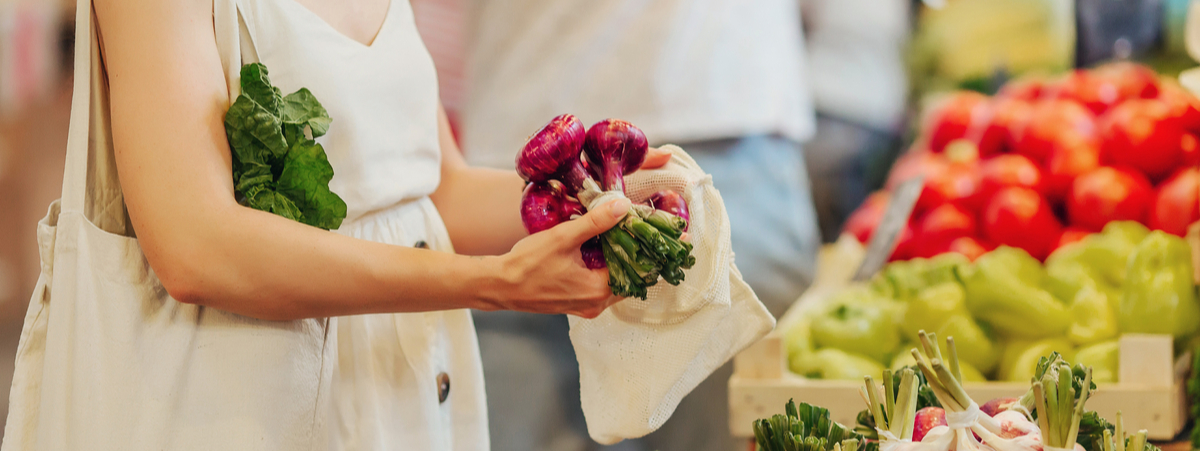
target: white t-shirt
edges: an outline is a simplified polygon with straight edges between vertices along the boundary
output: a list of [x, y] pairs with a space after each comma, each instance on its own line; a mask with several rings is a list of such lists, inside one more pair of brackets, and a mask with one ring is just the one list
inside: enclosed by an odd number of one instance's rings
[[573, 113], [588, 125], [609, 117], [627, 120], [644, 130], [652, 144], [733, 137], [759, 133], [777, 133], [802, 142], [812, 136], [815, 126], [804, 66], [803, 41], [798, 3], [794, 0], [471, 0], [467, 63], [468, 97], [462, 116], [462, 139], [467, 158], [473, 164], [509, 168], [527, 137], [559, 113]]

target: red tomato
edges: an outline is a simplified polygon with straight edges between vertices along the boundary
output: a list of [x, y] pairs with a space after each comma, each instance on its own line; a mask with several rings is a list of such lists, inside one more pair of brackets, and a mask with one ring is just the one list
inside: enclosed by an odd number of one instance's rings
[[1041, 170], [1025, 156], [1017, 154], [1006, 154], [993, 157], [983, 162], [980, 168], [980, 203], [986, 205], [987, 201], [999, 190], [1009, 186], [1017, 186], [1029, 188], [1042, 193], [1043, 187], [1043, 176]]
[[1125, 102], [1112, 109], [1101, 121], [1102, 155], [1104, 160], [1117, 165], [1125, 165], [1140, 170], [1152, 179], [1159, 179], [1169, 174], [1181, 162], [1182, 154], [1181, 143], [1185, 132], [1177, 118], [1172, 117], [1171, 109], [1164, 101], [1139, 99]]
[[851, 234], [862, 243], [867, 243], [876, 227], [882, 219], [886, 211], [890, 196], [889, 192], [878, 191], [868, 196], [864, 202], [846, 220], [842, 232]]
[[976, 235], [976, 219], [972, 213], [958, 206], [951, 204], [943, 204], [927, 212], [917, 223], [915, 231], [917, 239], [925, 243], [930, 243], [944, 241], [963, 236]]
[[1135, 63], [1124, 61], [1105, 64], [1093, 69], [1093, 73], [1098, 77], [1114, 84], [1117, 88], [1119, 99], [1124, 100], [1142, 98], [1153, 98], [1158, 96], [1160, 88], [1157, 73], [1149, 67]]
[[1149, 212], [1149, 227], [1160, 230], [1180, 236], [1185, 236], [1190, 225], [1200, 219], [1200, 168], [1189, 167], [1181, 169], [1165, 181], [1157, 188], [1152, 205]]
[[1068, 244], [1080, 241], [1092, 233], [1087, 230], [1073, 226], [1064, 228], [1057, 241], [1055, 248], [1056, 250]]
[[916, 244], [914, 227], [911, 222], [906, 224], [897, 238], [897, 244], [892, 254], [889, 258], [890, 261], [906, 260], [915, 257], [916, 251]]
[[1100, 166], [1100, 152], [1098, 140], [1086, 138], [1075, 135], [1066, 135], [1056, 145], [1045, 164], [1046, 186], [1045, 194], [1053, 201], [1060, 201], [1066, 197], [1075, 178]]
[[1020, 248], [1025, 250], [1038, 259], [1044, 259], [1053, 247], [1061, 232], [1062, 227], [1046, 200], [1037, 192], [1031, 189], [1022, 187], [1008, 187], [995, 194], [984, 209], [983, 218], [983, 228], [985, 236], [998, 244]]
[[997, 94], [998, 97], [1021, 100], [1032, 102], [1040, 99], [1048, 93], [1049, 89], [1054, 83], [1054, 79], [1042, 74], [1027, 74], [1012, 80], [1006, 83]]
[[938, 177], [948, 169], [949, 161], [942, 155], [920, 150], [911, 150], [899, 158], [894, 164], [890, 171], [884, 188], [889, 191], [895, 189], [902, 183], [919, 175], [925, 175], [927, 179]]
[[1200, 166], [1200, 138], [1191, 133], [1185, 133], [1181, 141], [1181, 149], [1183, 165], [1189, 167]]
[[973, 261], [984, 254], [994, 249], [995, 245], [982, 241], [972, 236], [964, 236], [949, 241], [946, 251], [959, 253], [965, 255], [969, 260]]
[[1154, 71], [1144, 66], [1126, 62], [1121, 62], [1103, 65], [1090, 71], [1076, 70], [1064, 78], [1059, 87], [1062, 96], [1077, 100], [1098, 115], [1103, 114], [1111, 108], [1126, 100], [1142, 98], [1152, 98], [1158, 95], [1157, 75]]
[[1025, 155], [1037, 164], [1043, 164], [1058, 144], [1066, 140], [1090, 139], [1096, 135], [1096, 121], [1094, 115], [1080, 104], [1070, 100], [1052, 100], [1037, 104], [1034, 108], [1027, 124], [1023, 127], [1014, 130], [1015, 152]]
[[1094, 232], [1100, 231], [1107, 222], [1118, 220], [1131, 220], [1145, 222], [1146, 211], [1152, 196], [1152, 189], [1148, 180], [1140, 173], [1132, 169], [1121, 167], [1102, 166], [1075, 179], [1066, 202], [1067, 212], [1072, 224]]
[[1178, 118], [1185, 129], [1192, 131], [1200, 131], [1200, 99], [1198, 99], [1189, 92], [1174, 82], [1164, 81], [1160, 86], [1159, 96], [1158, 99], [1170, 105], [1172, 117]]
[[985, 123], [988, 97], [977, 92], [967, 91], [960, 91], [949, 95], [943, 102], [933, 108], [925, 128], [925, 134], [929, 139], [929, 147], [934, 152], [941, 152], [951, 141], [966, 137], [968, 129], [975, 123]]
[[1076, 100], [1097, 115], [1102, 114], [1110, 107], [1120, 102], [1121, 98], [1120, 91], [1115, 83], [1087, 70], [1077, 69], [1064, 77], [1058, 85], [1059, 93], [1062, 97]]
[[997, 98], [991, 102], [987, 111], [987, 120], [982, 122], [983, 127], [974, 127], [968, 131], [968, 138], [978, 137], [978, 150], [979, 156], [985, 158], [989, 156], [1009, 151], [1014, 145], [1011, 138], [1013, 130], [1025, 126], [1026, 121], [1030, 118], [1033, 107], [1030, 102], [1016, 98]]
[[971, 210], [978, 208], [976, 203], [980, 182], [977, 164], [949, 164], [942, 173], [927, 177], [915, 207], [915, 213], [923, 213], [944, 204], [952, 203]]

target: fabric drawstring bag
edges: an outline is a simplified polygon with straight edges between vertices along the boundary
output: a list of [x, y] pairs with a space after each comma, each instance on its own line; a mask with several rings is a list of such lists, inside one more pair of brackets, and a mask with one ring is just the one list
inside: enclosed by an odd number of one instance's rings
[[641, 202], [660, 190], [669, 189], [682, 194], [687, 202], [691, 219], [688, 230], [696, 263], [686, 274], [686, 280], [676, 287], [663, 282], [650, 287], [647, 301], [628, 299], [613, 306], [593, 320], [570, 316], [570, 337], [580, 365], [581, 403], [590, 437], [602, 444], [613, 444], [623, 439], [640, 437], [658, 429], [665, 423], [684, 396], [734, 355], [772, 330], [775, 320], [744, 281], [736, 266], [730, 242], [730, 223], [722, 200], [708, 175], [683, 150], [675, 146], [663, 146], [674, 155], [663, 168], [638, 171], [626, 177], [626, 195], [635, 202]]
[[[114, 161], [108, 114], [108, 93], [90, 0], [79, 0], [77, 6], [73, 101], [62, 195], [37, 226], [42, 269], [30, 301], [18, 347], [2, 450], [306, 450], [327, 448], [323, 415], [334, 362], [331, 324], [327, 319], [269, 322], [179, 302], [170, 297], [147, 262], [129, 224]], [[237, 12], [229, 0], [215, 1], [214, 24], [227, 73], [236, 73], [242, 62]]]

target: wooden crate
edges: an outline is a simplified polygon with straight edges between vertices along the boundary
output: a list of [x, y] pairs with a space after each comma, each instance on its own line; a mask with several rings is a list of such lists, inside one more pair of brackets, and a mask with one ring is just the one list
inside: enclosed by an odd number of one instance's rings
[[[1182, 358], [1177, 362], [1173, 359], [1172, 340], [1170, 336], [1126, 334], [1120, 339], [1120, 384], [1100, 384], [1087, 406], [1105, 418], [1114, 419], [1116, 411], [1121, 410], [1127, 430], [1147, 429], [1149, 439], [1168, 440], [1179, 434], [1187, 421], [1185, 386], [1188, 359]], [[781, 335], [776, 331], [736, 356], [734, 373], [729, 382], [731, 432], [737, 437], [751, 437], [753, 420], [783, 412], [784, 405], [790, 398], [828, 408], [834, 420], [849, 426], [854, 424], [857, 413], [866, 408], [858, 392], [862, 382], [854, 381], [810, 380], [790, 372], [787, 368], [787, 354]], [[965, 383], [966, 391], [979, 403], [998, 397], [1020, 397], [1030, 388], [1028, 384], [1005, 382]]]
[[[821, 305], [824, 298], [842, 289], [862, 258], [862, 246], [842, 240], [823, 249], [819, 258], [821, 271], [813, 285], [779, 321], [776, 330], [735, 357], [735, 371], [729, 382], [730, 424], [732, 433], [739, 437], [752, 437], [752, 421], [782, 412], [786, 401], [793, 399], [828, 408], [834, 420], [849, 426], [854, 424], [857, 413], [867, 407], [857, 393], [862, 381], [811, 380], [789, 371], [786, 350], [781, 333], [796, 319]], [[1171, 336], [1126, 334], [1120, 340], [1120, 366], [1117, 384], [1100, 384], [1087, 406], [1105, 418], [1114, 419], [1117, 411], [1122, 411], [1126, 430], [1146, 429], [1151, 440], [1170, 440], [1181, 432], [1188, 419], [1185, 385], [1191, 362], [1190, 353], [1175, 360]], [[1028, 390], [1029, 384], [1005, 382], [965, 383], [968, 393], [981, 404], [995, 397], [1019, 397]], [[1200, 222], [1192, 227], [1189, 240], [1195, 249], [1194, 256], [1200, 256]]]

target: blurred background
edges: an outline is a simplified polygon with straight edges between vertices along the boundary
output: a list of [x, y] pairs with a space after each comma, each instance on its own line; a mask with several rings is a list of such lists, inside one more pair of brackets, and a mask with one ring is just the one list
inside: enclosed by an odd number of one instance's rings
[[[1183, 25], [1190, 0], [942, 0], [928, 3], [905, 0], [800, 0], [807, 52], [807, 84], [817, 115], [817, 133], [804, 147], [822, 237], [827, 243], [836, 239], [847, 216], [883, 183], [892, 164], [913, 139], [923, 103], [939, 92], [964, 88], [990, 94], [1011, 78], [1032, 73], [1060, 73], [1076, 67], [1090, 67], [1116, 58], [1143, 62], [1168, 77], [1195, 65], [1183, 47]], [[29, 295], [40, 269], [34, 231], [48, 204], [59, 195], [70, 104], [70, 64], [74, 2], [63, 0], [0, 0], [0, 417], [6, 407], [14, 353]], [[442, 99], [456, 125], [459, 111], [471, 96], [467, 90], [466, 44], [471, 33], [466, 0], [412, 0], [419, 27], [438, 66]]]

